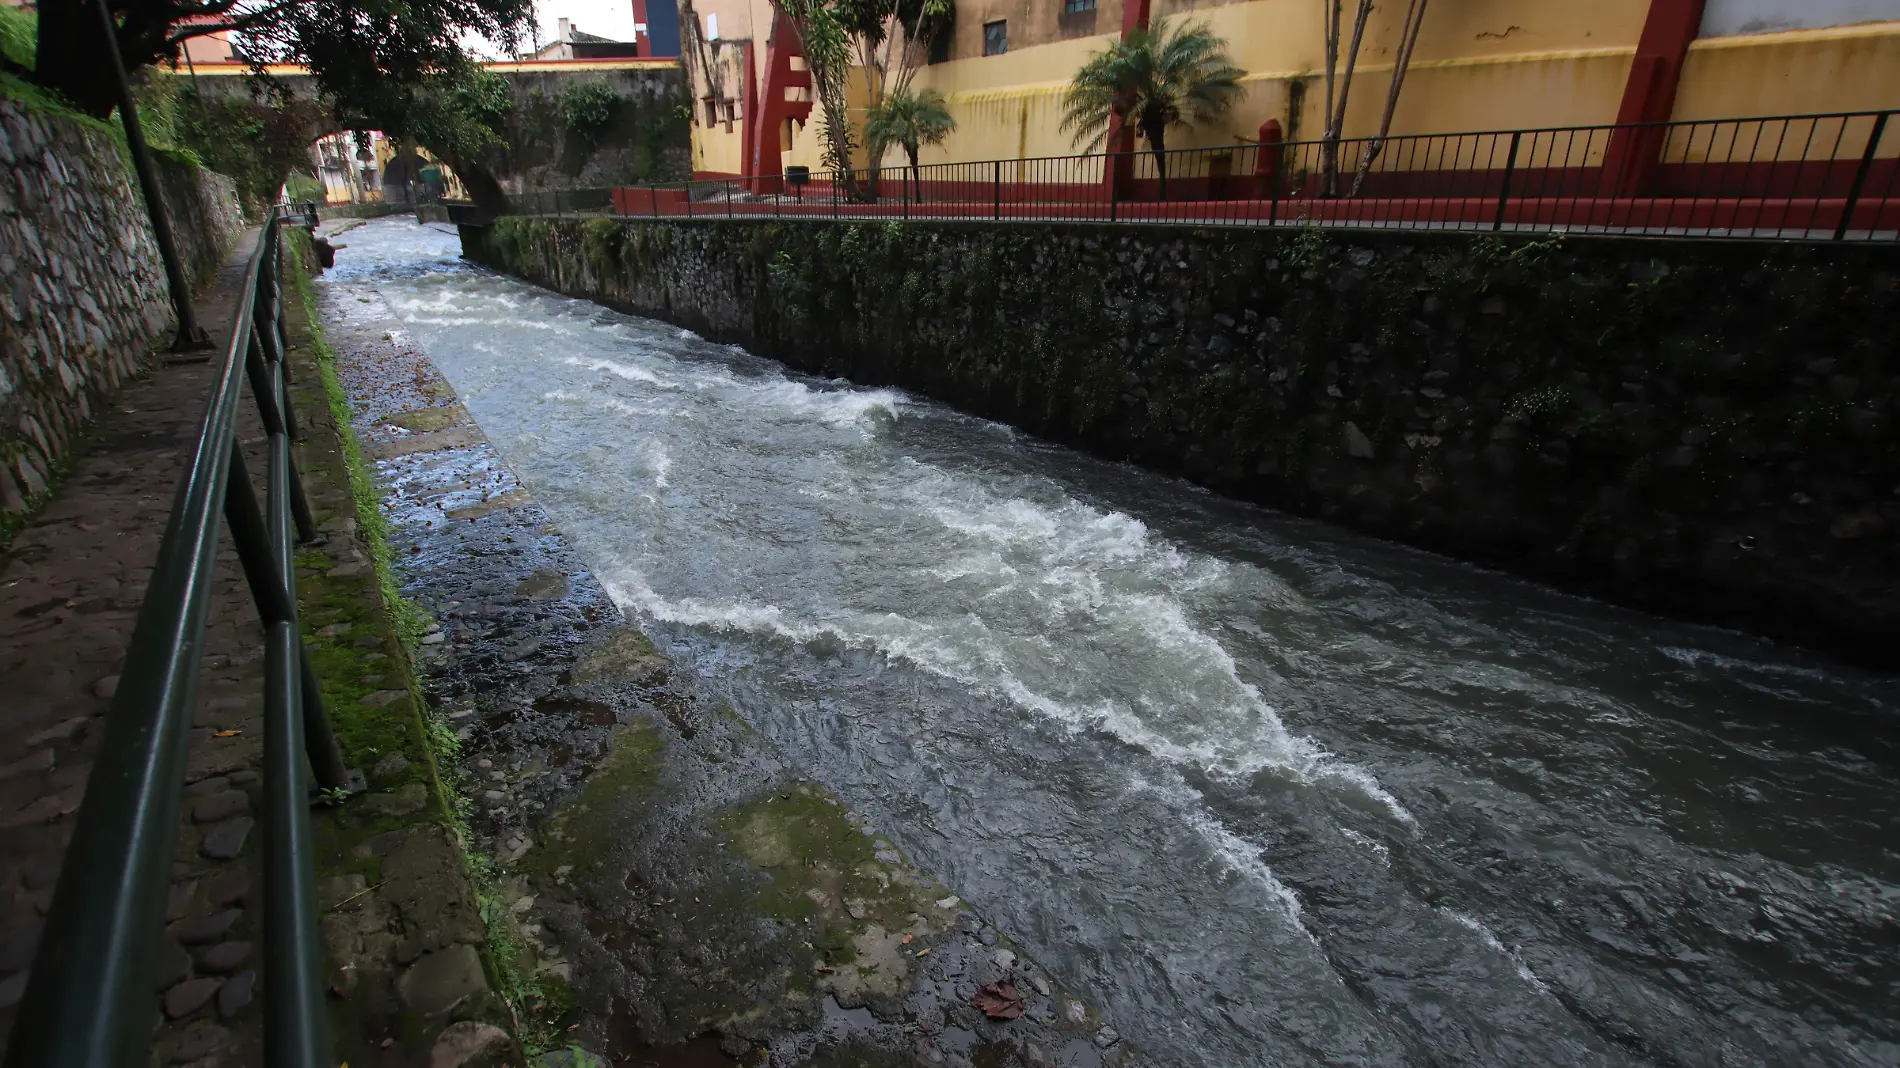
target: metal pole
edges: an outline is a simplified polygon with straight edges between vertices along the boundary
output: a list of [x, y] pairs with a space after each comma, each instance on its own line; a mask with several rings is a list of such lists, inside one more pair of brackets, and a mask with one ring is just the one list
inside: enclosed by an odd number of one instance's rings
[[994, 219], [1000, 222], [1000, 208], [1001, 160], [993, 161], [993, 185]]
[[1876, 117], [1844, 206], [1840, 222], [1832, 239], [1837, 241], [1845, 239], [1854, 210], [1861, 195], [1879, 144], [1882, 138], [1890, 112], [1883, 112]]
[[1505, 171], [1501, 183], [1496, 214], [1493, 227], [1494, 232], [1500, 230], [1505, 220], [1507, 201], [1515, 168], [1522, 131], [1513, 131]]
[[210, 337], [196, 321], [189, 285], [179, 260], [173, 233], [138, 115], [116, 39], [116, 25], [105, 0], [95, 0], [114, 76], [122, 123], [165, 270], [178, 324], [178, 331], [172, 346], [174, 352], [196, 351], [211, 347]]

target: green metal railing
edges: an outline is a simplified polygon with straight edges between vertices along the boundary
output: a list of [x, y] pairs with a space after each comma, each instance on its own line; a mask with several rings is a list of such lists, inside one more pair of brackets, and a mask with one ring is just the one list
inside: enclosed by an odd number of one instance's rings
[[[297, 623], [294, 542], [316, 536], [290, 449], [298, 430], [289, 400], [283, 301], [279, 278], [281, 210], [273, 210], [247, 266], [229, 337], [195, 445], [178, 489], [120, 678], [6, 1057], [6, 1068], [132, 1068], [148, 1063], [156, 1003], [155, 982], [182, 803], [181, 798], [223, 514], [265, 629], [264, 751], [261, 784], [263, 871], [262, 918], [265, 1062], [275, 1068], [335, 1068], [328, 1036], [309, 815], [312, 776], [324, 788], [347, 787], [347, 775]], [[247, 378], [268, 435], [266, 500], [261, 510], [235, 433], [243, 385]]]

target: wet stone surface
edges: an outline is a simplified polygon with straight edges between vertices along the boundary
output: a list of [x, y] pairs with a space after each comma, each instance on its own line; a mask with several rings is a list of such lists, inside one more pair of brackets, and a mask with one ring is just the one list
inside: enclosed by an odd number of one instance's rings
[[[341, 273], [320, 285], [327, 332], [381, 486], [403, 590], [436, 620], [420, 654], [431, 717], [460, 742], [458, 779], [478, 845], [497, 862], [497, 892], [522, 951], [514, 967], [538, 980], [525, 1025], [626, 1065], [1122, 1065], [1138, 1060], [1125, 1041], [944, 887], [908, 866], [897, 850], [682, 672], [629, 621], [456, 405], [453, 389], [409, 341], [371, 283]], [[993, 1020], [976, 1006], [983, 989], [1000, 996]], [[390, 448], [428, 434], [427, 449]]]

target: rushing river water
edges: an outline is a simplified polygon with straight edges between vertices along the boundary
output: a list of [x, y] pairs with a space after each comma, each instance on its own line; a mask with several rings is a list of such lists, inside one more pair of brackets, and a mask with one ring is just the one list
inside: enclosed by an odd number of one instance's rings
[[802, 378], [743, 351], [461, 265], [454, 235], [392, 219], [351, 231], [331, 281], [378, 290], [455, 387], [496, 448], [571, 538], [614, 597], [754, 725], [1073, 986], [1160, 1065], [1450, 1064], [1900, 1065], [1900, 817], [1894, 683], [1740, 637], [1622, 612], [1433, 557], [1217, 498], [1179, 482], [1093, 459], [904, 393]]

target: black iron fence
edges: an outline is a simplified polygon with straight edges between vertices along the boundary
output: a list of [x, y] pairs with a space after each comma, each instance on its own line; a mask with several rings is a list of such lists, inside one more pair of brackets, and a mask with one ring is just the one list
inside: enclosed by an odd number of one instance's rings
[[[265, 1062], [275, 1068], [333, 1068], [324, 997], [309, 813], [312, 775], [323, 788], [344, 788], [347, 776], [298, 627], [293, 548], [316, 535], [290, 450], [299, 433], [288, 395], [284, 301], [278, 278], [281, 208], [260, 231], [197, 440], [179, 486], [75, 826], [5, 1062], [8, 1068], [132, 1068], [149, 1062], [158, 958], [182, 803], [181, 799], [222, 513], [265, 628], [265, 713], [262, 815]], [[235, 431], [246, 379], [267, 432], [267, 493], [261, 509]]]
[[740, 179], [663, 183], [614, 189], [611, 205], [582, 207], [572, 198], [539, 214], [603, 213], [637, 217], [794, 217], [1113, 221], [1537, 232], [1592, 232], [1680, 236], [1893, 241], [1900, 238], [1900, 129], [1891, 110], [1832, 114], [1290, 142], [879, 168]]

